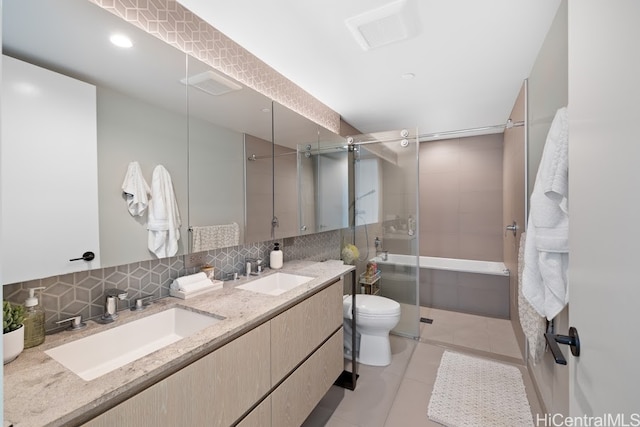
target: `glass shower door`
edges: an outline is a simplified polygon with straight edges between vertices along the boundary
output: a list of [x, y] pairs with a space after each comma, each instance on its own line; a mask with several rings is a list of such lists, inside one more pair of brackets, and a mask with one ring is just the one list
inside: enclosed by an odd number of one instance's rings
[[[354, 156], [354, 210], [357, 246], [365, 248], [362, 242], [364, 236], [368, 261], [376, 263], [381, 275], [378, 283], [379, 295], [395, 300], [401, 305], [401, 320], [392, 332], [400, 335], [415, 338], [419, 337], [420, 317], [418, 291], [419, 287], [418, 250], [418, 143], [416, 132], [402, 131], [387, 132], [355, 136], [352, 140]], [[361, 262], [357, 264], [359, 274], [366, 269], [366, 263]]]

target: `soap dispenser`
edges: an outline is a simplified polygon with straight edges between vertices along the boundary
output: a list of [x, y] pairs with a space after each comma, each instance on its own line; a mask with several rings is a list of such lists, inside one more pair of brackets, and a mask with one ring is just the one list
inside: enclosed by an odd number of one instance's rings
[[26, 311], [24, 321], [24, 348], [30, 348], [42, 344], [45, 339], [45, 315], [44, 311], [39, 304], [38, 298], [34, 296], [35, 291], [46, 289], [43, 287], [39, 287], [35, 288], [28, 288], [29, 296], [25, 302]]
[[280, 249], [279, 247], [279, 243], [275, 243], [274, 245], [274, 249], [270, 252], [270, 268], [274, 269], [278, 269], [282, 268], [283, 264], [283, 253]]

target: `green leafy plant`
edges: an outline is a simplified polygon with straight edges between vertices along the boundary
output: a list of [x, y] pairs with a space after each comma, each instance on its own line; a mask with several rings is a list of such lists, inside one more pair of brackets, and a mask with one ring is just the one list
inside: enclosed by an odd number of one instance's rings
[[7, 301], [3, 301], [3, 334], [8, 333], [20, 328], [22, 326], [24, 318], [24, 307], [21, 305], [13, 304]]

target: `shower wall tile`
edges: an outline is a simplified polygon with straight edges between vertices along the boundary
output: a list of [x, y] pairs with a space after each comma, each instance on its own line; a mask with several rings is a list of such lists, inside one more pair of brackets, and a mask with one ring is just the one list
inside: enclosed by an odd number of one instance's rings
[[[151, 295], [156, 299], [169, 296], [169, 287], [173, 280], [181, 276], [198, 272], [200, 267], [186, 268], [183, 255], [164, 259], [147, 261], [107, 268], [80, 272], [7, 285], [3, 287], [4, 299], [16, 303], [22, 304], [28, 296], [28, 288], [46, 287], [42, 292], [41, 304], [45, 312], [45, 328], [49, 332], [61, 329], [55, 322], [73, 316], [82, 315], [83, 319], [95, 318], [103, 314], [104, 291], [111, 288], [117, 288], [128, 292], [127, 300], [120, 302], [120, 309], [126, 309], [137, 297]], [[303, 259], [322, 261], [329, 259], [340, 259], [341, 234], [339, 230], [287, 239], [288, 244], [284, 246], [284, 261]], [[261, 258], [267, 263], [274, 243], [282, 240], [273, 240], [214, 250], [206, 252], [206, 263], [215, 266], [215, 279], [222, 280], [230, 273], [244, 271], [246, 258]]]
[[88, 0], [190, 55], [298, 113], [336, 133], [340, 132], [341, 123], [339, 114], [320, 102], [294, 83], [277, 72], [255, 56], [174, 0]]
[[503, 135], [498, 134], [420, 143], [420, 254], [426, 256], [502, 261], [502, 159]]
[[459, 257], [463, 259], [493, 261], [502, 262], [503, 253], [502, 250], [502, 235], [498, 233], [491, 234], [487, 233], [461, 233], [459, 237], [459, 250], [458, 248]]
[[421, 228], [420, 233], [420, 254], [424, 256], [429, 256], [449, 258], [460, 258], [460, 251], [458, 238], [459, 234], [457, 231], [449, 233], [436, 230], [437, 231], [425, 231]]

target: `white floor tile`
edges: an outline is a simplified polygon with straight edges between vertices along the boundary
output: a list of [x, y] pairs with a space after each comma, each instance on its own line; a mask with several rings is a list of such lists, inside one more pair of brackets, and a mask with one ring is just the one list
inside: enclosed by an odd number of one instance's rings
[[[373, 367], [360, 364], [358, 384], [354, 392], [334, 386], [324, 397], [305, 423], [305, 427], [327, 426], [334, 427], [423, 427], [440, 426], [427, 418], [427, 408], [442, 355], [448, 346], [458, 352], [468, 351], [472, 354], [480, 350], [485, 353], [475, 353], [484, 357], [493, 357], [502, 362], [506, 355], [515, 363], [522, 359], [510, 321], [421, 307], [420, 316], [435, 319], [433, 324], [420, 323], [420, 341], [394, 335], [390, 336], [392, 352], [392, 363], [386, 367]], [[517, 365], [522, 372], [533, 412], [541, 411], [528, 373], [524, 365]]]

